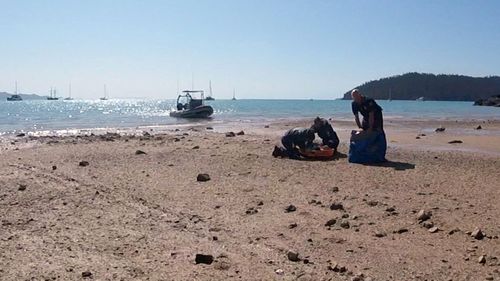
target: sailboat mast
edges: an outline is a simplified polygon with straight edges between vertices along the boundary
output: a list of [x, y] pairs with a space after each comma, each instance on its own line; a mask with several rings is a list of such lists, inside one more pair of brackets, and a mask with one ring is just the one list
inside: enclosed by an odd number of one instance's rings
[[211, 80], [209, 80], [209, 92], [211, 98], [212, 96], [212, 89]]
[[69, 85], [69, 98], [71, 98], [71, 82]]
[[17, 96], [18, 92], [18, 84], [16, 80], [15, 82], [15, 93]]

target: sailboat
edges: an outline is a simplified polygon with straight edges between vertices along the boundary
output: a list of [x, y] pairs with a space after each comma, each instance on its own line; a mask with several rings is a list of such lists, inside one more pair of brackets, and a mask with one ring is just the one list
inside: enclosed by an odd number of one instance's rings
[[108, 100], [107, 93], [107, 89], [105, 84], [104, 86], [104, 96], [99, 99], [102, 100]]
[[51, 88], [50, 91], [50, 96], [46, 98], [48, 99], [46, 100], [59, 100], [59, 99], [56, 95], [56, 90], [55, 88]]
[[71, 96], [71, 84], [69, 84], [69, 96], [64, 99], [65, 100], [73, 100], [73, 98]]
[[208, 94], [206, 98], [205, 96], [205, 100], [215, 100], [215, 98], [213, 98], [212, 93], [212, 88], [211, 81], [209, 81], [209, 96]]
[[15, 83], [15, 94], [13, 95], [10, 96], [12, 97], [7, 97], [7, 101], [22, 101], [22, 99], [20, 95], [18, 93], [17, 80]]
[[235, 95], [235, 90], [233, 87], [233, 95], [232, 99], [233, 101], [236, 100]]

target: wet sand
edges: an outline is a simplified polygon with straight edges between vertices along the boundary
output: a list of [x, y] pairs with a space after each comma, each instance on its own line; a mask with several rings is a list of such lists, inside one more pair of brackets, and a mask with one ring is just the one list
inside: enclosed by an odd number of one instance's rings
[[[342, 142], [337, 157], [331, 161], [299, 161], [272, 158], [270, 154], [281, 134], [290, 127], [309, 124], [305, 121], [294, 121], [244, 126], [245, 135], [226, 137], [224, 133], [230, 129], [236, 133], [241, 129], [214, 126], [214, 130], [208, 130], [203, 126], [129, 136], [109, 134], [102, 136], [31, 137], [5, 138], [0, 141], [0, 280], [425, 280], [500, 280], [500, 189], [500, 126], [498, 122], [430, 122], [402, 121], [386, 122], [389, 163], [372, 166], [347, 163], [347, 141], [352, 126], [350, 122], [334, 122]], [[210, 264], [196, 264], [196, 254], [212, 255], [215, 260]], [[430, 212], [432, 216], [424, 222], [417, 219], [419, 210]], [[479, 240], [469, 234], [479, 227], [486, 236]], [[196, 181], [199, 173], [209, 173], [210, 181]], [[432, 130], [442, 124], [446, 131], [438, 134]], [[452, 140], [463, 140], [461, 144], [447, 144]], [[484, 129], [474, 130], [479, 124]], [[138, 149], [147, 154], [137, 154]]]

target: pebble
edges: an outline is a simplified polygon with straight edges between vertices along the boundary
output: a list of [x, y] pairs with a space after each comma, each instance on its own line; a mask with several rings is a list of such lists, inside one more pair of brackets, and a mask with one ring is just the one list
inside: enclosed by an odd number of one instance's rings
[[79, 164], [79, 166], [85, 167], [89, 165], [89, 162], [87, 161], [80, 161]]
[[197, 146], [193, 146], [195, 147], [192, 147], [192, 149], [199, 149], [201, 147]]
[[386, 236], [388, 235], [384, 232], [376, 232], [375, 235], [375, 237], [381, 238]]
[[293, 223], [289, 225], [288, 228], [291, 229], [296, 228], [298, 226], [297, 223]]
[[27, 187], [28, 186], [24, 184], [20, 184], [18, 188], [19, 191], [25, 191]]
[[484, 239], [485, 235], [482, 231], [481, 229], [477, 228], [471, 233], [471, 235], [472, 237], [478, 240]]
[[350, 224], [347, 220], [343, 220], [340, 224], [340, 228], [341, 227], [345, 229], [346, 229], [350, 228]]
[[434, 224], [431, 222], [426, 221], [422, 223], [422, 226], [425, 228], [430, 229], [434, 227]]
[[206, 127], [206, 130], [213, 130], [213, 127]]
[[329, 227], [335, 225], [336, 223], [336, 219], [332, 219], [328, 220], [325, 224], [325, 226]]
[[240, 132], [236, 133], [236, 135], [241, 136], [241, 135], [245, 135], [244, 131], [238, 131]]
[[198, 174], [197, 179], [197, 181], [201, 182], [205, 182], [210, 180], [210, 176], [207, 174]]
[[23, 137], [27, 135], [24, 133], [20, 133], [15, 136], [17, 137]]
[[289, 213], [290, 212], [294, 212], [296, 211], [296, 207], [293, 205], [289, 205], [285, 210], [285, 212]]
[[209, 265], [213, 263], [214, 259], [215, 258], [211, 255], [201, 254], [196, 254], [195, 261], [196, 264], [201, 264], [199, 263], [205, 264], [209, 264]]
[[417, 215], [417, 219], [422, 222], [427, 220], [431, 218], [432, 214], [431, 212], [427, 211], [426, 211], [422, 209], [422, 210], [419, 211]]
[[332, 187], [331, 190], [331, 192], [335, 193], [339, 191], [339, 188], [335, 186], [336, 187]]
[[147, 154], [147, 153], [141, 150], [136, 150], [135, 154], [138, 155]]
[[296, 262], [300, 261], [299, 254], [296, 252], [292, 251], [288, 251], [287, 255], [288, 259], [289, 260], [295, 262]]
[[433, 227], [432, 227], [429, 229], [427, 230], [431, 233], [435, 233], [439, 231], [439, 228], [435, 226]]
[[454, 140], [450, 141], [447, 143], [452, 144], [456, 144], [463, 143], [463, 141], [459, 140]]
[[224, 135], [227, 137], [235, 137], [236, 136], [234, 132], [228, 132]]
[[445, 130], [445, 128], [443, 127], [438, 127], [440, 128], [436, 128], [435, 131], [436, 132], [444, 132]]
[[92, 273], [89, 271], [85, 271], [83, 272], [82, 273], [82, 277], [85, 278], [92, 278]]
[[408, 230], [407, 228], [401, 228], [397, 230], [396, 229], [395, 233], [401, 234], [409, 231]]
[[56, 164], [55, 166], [54, 164], [52, 167], [52, 170], [56, 170], [57, 168]]
[[330, 209], [333, 210], [344, 210], [344, 208], [342, 204], [343, 203], [333, 203], [330, 205]]
[[476, 127], [476, 130], [481, 130], [482, 129], [481, 125], [480, 125]]
[[481, 255], [478, 259], [478, 261], [480, 264], [484, 264], [486, 263], [486, 259], [485, 255]]
[[285, 272], [281, 269], [276, 269], [275, 272], [277, 275], [283, 275], [284, 273]]

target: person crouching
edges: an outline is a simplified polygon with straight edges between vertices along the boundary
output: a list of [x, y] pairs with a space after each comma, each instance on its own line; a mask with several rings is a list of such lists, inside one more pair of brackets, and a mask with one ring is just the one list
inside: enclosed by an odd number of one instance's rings
[[310, 146], [311, 146], [315, 138], [315, 128], [293, 128], [286, 132], [281, 141], [284, 147], [284, 149], [277, 146], [276, 145], [272, 154], [275, 157], [288, 157], [291, 159], [301, 159], [299, 149], [305, 149]]
[[339, 139], [336, 133], [333, 129], [331, 125], [327, 120], [323, 118], [318, 117], [314, 119], [314, 124], [311, 128], [315, 131], [322, 140], [322, 144], [327, 146], [335, 150], [336, 151], [338, 147], [339, 143]]

